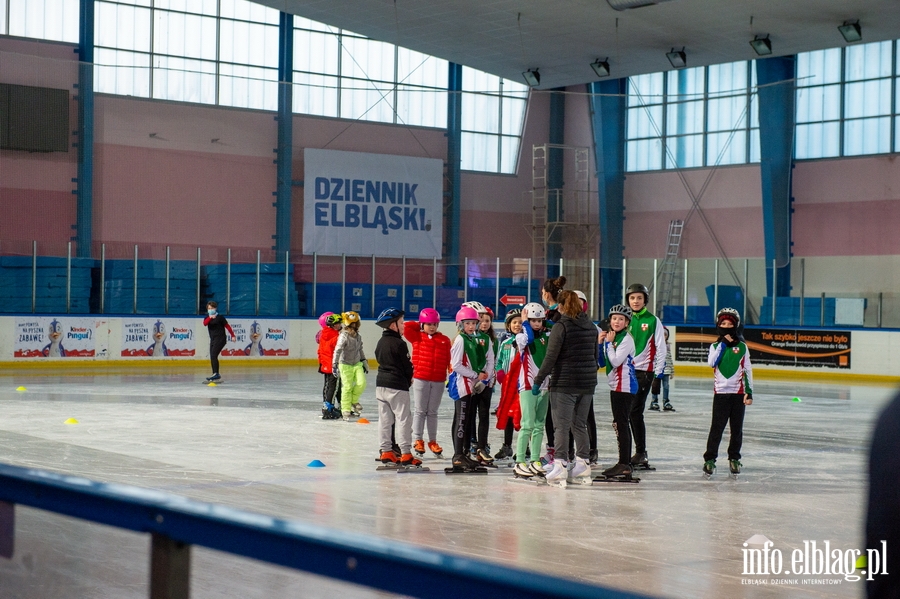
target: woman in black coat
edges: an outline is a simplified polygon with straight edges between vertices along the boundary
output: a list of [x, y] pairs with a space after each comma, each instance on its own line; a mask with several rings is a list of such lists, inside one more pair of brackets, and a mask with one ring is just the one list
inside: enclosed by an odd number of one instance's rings
[[[575, 460], [571, 475], [573, 481], [586, 484], [591, 484], [591, 472], [589, 462], [589, 440], [586, 422], [597, 383], [597, 329], [582, 308], [582, 302], [573, 291], [562, 290], [558, 296], [558, 308], [561, 315], [559, 321], [552, 327], [546, 354], [534, 382], [534, 388], [538, 388], [549, 375], [550, 403], [554, 424], [555, 458], [553, 463], [546, 466], [547, 483], [566, 486], [568, 461]], [[570, 429], [575, 438], [576, 455], [569, 455], [569, 441]]]

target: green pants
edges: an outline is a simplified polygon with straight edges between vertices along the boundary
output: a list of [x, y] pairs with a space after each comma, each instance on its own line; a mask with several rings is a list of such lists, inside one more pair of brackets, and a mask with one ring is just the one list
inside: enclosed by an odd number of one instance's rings
[[363, 369], [363, 363], [361, 362], [352, 365], [346, 364], [339, 364], [339, 368], [341, 381], [341, 412], [347, 412], [351, 411], [354, 404], [358, 403], [361, 396], [366, 387], [366, 374]]
[[540, 458], [545, 422], [549, 404], [549, 393], [543, 392], [535, 397], [530, 390], [524, 390], [519, 395], [521, 414], [521, 426], [516, 446], [516, 460], [520, 463], [526, 463], [526, 448], [530, 447], [531, 460], [537, 462]]

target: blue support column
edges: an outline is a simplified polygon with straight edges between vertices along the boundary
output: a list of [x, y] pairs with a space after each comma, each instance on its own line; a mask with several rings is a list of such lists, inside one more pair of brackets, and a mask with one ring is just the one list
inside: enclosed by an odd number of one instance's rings
[[447, 139], [448, 143], [446, 173], [448, 184], [445, 206], [446, 235], [445, 239], [446, 283], [452, 285], [461, 284], [459, 272], [460, 252], [460, 244], [461, 194], [460, 190], [461, 148], [462, 65], [449, 62], [447, 116]]
[[74, 238], [76, 245], [76, 256], [82, 258], [91, 258], [92, 239], [94, 138], [94, 103], [93, 80], [94, 44], [94, 0], [79, 0], [79, 46], [77, 51], [79, 59], [77, 105], [78, 112], [77, 145], [78, 152], [77, 163], [76, 212], [76, 234]]
[[[760, 163], [767, 283], [767, 294], [771, 296], [790, 296], [792, 184], [792, 160], [795, 113], [795, 56], [756, 60], [760, 122]], [[773, 259], [777, 266], [773, 278], [772, 267]]]
[[291, 249], [292, 162], [293, 158], [292, 131], [293, 33], [293, 15], [281, 11], [279, 23], [279, 75], [277, 127], [277, 141], [276, 156], [277, 171], [276, 210], [276, 229], [274, 250], [280, 254]]
[[622, 279], [624, 202], [626, 101], [627, 79], [606, 80], [589, 84], [591, 117], [598, 181], [600, 253], [601, 314], [623, 299]]
[[[549, 148], [547, 167], [548, 207], [547, 222], [551, 223], [565, 220], [562, 196], [562, 190], [564, 186], [564, 151], [560, 148]], [[550, 95], [549, 144], [565, 145], [565, 96], [562, 92], [565, 88], [556, 88]], [[556, 230], [551, 233], [547, 241], [547, 271], [549, 277], [559, 276], [559, 261], [562, 256], [562, 230]]]

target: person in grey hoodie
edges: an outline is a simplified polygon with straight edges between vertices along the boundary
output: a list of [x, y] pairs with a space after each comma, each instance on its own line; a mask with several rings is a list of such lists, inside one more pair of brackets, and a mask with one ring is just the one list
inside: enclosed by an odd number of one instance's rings
[[[571, 474], [573, 480], [584, 483], [591, 483], [591, 471], [589, 463], [590, 446], [587, 428], [587, 418], [597, 383], [598, 330], [583, 309], [581, 301], [573, 291], [563, 290], [558, 295], [558, 308], [561, 314], [560, 320], [552, 327], [544, 360], [534, 380], [533, 388], [539, 389], [544, 380], [549, 376], [550, 403], [554, 421], [555, 458], [553, 463], [545, 466], [547, 483], [565, 487], [566, 482], [568, 462], [575, 461]], [[570, 429], [575, 438], [576, 455], [569, 455], [569, 441]]]

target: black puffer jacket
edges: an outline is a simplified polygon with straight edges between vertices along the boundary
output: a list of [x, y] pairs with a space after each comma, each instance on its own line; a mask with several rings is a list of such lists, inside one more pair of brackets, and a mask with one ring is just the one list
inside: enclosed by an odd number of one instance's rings
[[550, 377], [550, 391], [574, 394], [593, 394], [597, 384], [597, 374], [598, 330], [586, 313], [581, 313], [576, 319], [563, 314], [558, 323], [551, 328], [547, 351], [539, 371], [534, 380], [534, 387], [542, 384], [545, 378]]
[[375, 357], [379, 364], [376, 379], [376, 386], [405, 391], [409, 390], [413, 376], [413, 366], [410, 358], [408, 346], [399, 333], [388, 328], [383, 333], [375, 348]]

